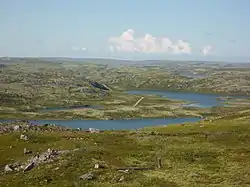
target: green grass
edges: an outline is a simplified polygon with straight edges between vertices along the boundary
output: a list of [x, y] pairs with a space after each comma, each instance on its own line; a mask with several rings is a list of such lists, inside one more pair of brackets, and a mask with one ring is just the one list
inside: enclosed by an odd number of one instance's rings
[[[235, 94], [249, 94], [249, 73], [233, 70], [229, 75], [223, 71], [212, 72], [208, 67], [203, 70], [211, 76], [195, 80], [182, 77], [173, 72], [174, 68], [165, 66], [157, 67], [144, 67], [140, 68], [132, 66], [111, 68], [105, 66], [67, 62], [60, 63], [47, 62], [41, 59], [26, 59], [28, 63], [14, 63], [6, 67], [0, 75], [1, 88], [0, 97], [1, 102], [0, 113], [0, 119], [109, 119], [146, 117], [205, 116], [213, 116], [208, 120], [197, 123], [152, 127], [136, 131], [108, 131], [98, 134], [91, 134], [74, 131], [35, 131], [22, 132], [31, 136], [28, 142], [19, 140], [20, 133], [0, 134], [0, 186], [18, 187], [45, 186], [79, 187], [83, 186], [104, 187], [116, 186], [133, 187], [186, 187], [226, 186], [238, 187], [250, 186], [250, 125], [250, 113], [247, 101], [235, 102], [227, 101], [235, 107], [217, 107], [209, 109], [194, 109], [179, 107], [182, 101], [174, 101], [154, 96], [146, 96], [136, 108], [132, 107], [140, 97], [139, 95], [129, 95], [121, 91], [128, 89], [153, 89]], [[6, 164], [26, 161], [30, 156], [23, 154], [23, 149], [27, 148], [33, 151], [32, 155], [46, 150], [50, 147], [58, 150], [81, 148], [78, 152], [66, 154], [51, 163], [40, 165], [27, 173], [17, 172], [6, 174], [2, 172]], [[84, 104], [104, 106], [104, 109], [76, 110], [45, 112], [38, 111], [45, 107], [65, 107]], [[162, 160], [163, 168], [146, 171], [133, 171], [128, 174], [117, 171], [117, 167], [154, 167], [159, 156]], [[103, 92], [89, 84], [89, 80], [94, 80], [108, 85], [113, 91], [103, 97]], [[97, 176], [93, 181], [80, 181], [79, 176], [91, 171]], [[96, 162], [104, 163], [108, 168], [95, 170], [93, 167]], [[122, 183], [117, 182], [122, 175], [126, 178]], [[216, 120], [216, 116], [223, 119]]]
[[[20, 111], [23, 105], [9, 107], [4, 107], [0, 108], [0, 118], [5, 119], [109, 119], [138, 118], [159, 118], [163, 117], [200, 116], [200, 112], [203, 110], [192, 110], [184, 108], [179, 104], [185, 103], [184, 101], [172, 100], [158, 96], [150, 95], [144, 96], [144, 98], [135, 109], [133, 106], [141, 97], [140, 95], [133, 95], [118, 91], [114, 91], [107, 96], [103, 98], [95, 98], [84, 101], [85, 103], [94, 106], [101, 106], [104, 108], [98, 109], [73, 109], [53, 111], [41, 112], [37, 109], [30, 112]], [[62, 108], [66, 108], [71, 105], [67, 104], [67, 105], [52, 105], [49, 107]], [[43, 105], [47, 102], [49, 101], [45, 101]]]
[[[219, 71], [208, 78], [194, 80], [179, 76], [178, 73], [173, 72], [171, 67], [166, 64], [158, 67], [152, 67], [120, 66], [111, 68], [105, 65], [87, 63], [65, 62], [61, 63], [49, 62], [44, 59], [24, 58], [21, 60], [26, 62], [17, 62], [13, 59], [9, 61], [10, 65], [6, 66], [0, 76], [1, 87], [0, 94], [0, 99], [2, 102], [0, 108], [0, 119], [11, 119], [15, 118], [24, 119], [105, 119], [136, 118], [156, 117], [199, 116], [202, 114], [211, 115], [211, 111], [206, 111], [199, 109], [192, 110], [181, 107], [176, 107], [176, 103], [181, 105], [182, 101], [175, 101], [155, 96], [145, 96], [145, 99], [140, 103], [135, 111], [127, 110], [141, 97], [138, 95], [130, 95], [121, 91], [135, 89], [152, 89], [184, 91], [193, 92], [206, 92], [234, 94], [240, 93], [245, 94], [249, 93], [248, 77], [246, 71], [244, 76], [246, 80], [237, 81], [243, 72], [237, 71], [233, 72], [237, 75], [226, 74], [225, 76], [223, 71]], [[103, 106], [103, 110], [76, 111], [72, 110], [60, 112], [52, 112], [42, 113], [38, 110], [48, 107], [65, 107], [85, 104]], [[112, 88], [112, 92], [108, 93], [93, 86], [89, 82], [90, 80], [105, 84]], [[210, 71], [210, 68], [199, 67], [206, 71]], [[242, 104], [242, 103], [235, 103], [236, 107]], [[231, 87], [237, 84], [233, 82], [237, 82], [238, 86]], [[195, 66], [191, 68], [197, 69]]]
[[[103, 133], [95, 134], [74, 131], [60, 132], [30, 132], [31, 140], [27, 142], [18, 140], [20, 133], [11, 133], [0, 136], [0, 164], [2, 170], [5, 164], [28, 159], [23, 154], [23, 148], [25, 147], [34, 151], [44, 151], [49, 147], [57, 149], [65, 149], [84, 148], [79, 151], [65, 155], [52, 163], [41, 165], [26, 173], [21, 173], [1, 174], [0, 179], [0, 186], [16, 186], [20, 187], [35, 186], [94, 186], [125, 186], [129, 187], [140, 186], [171, 187], [194, 186], [237, 186], [242, 187], [250, 185], [250, 143], [250, 129], [248, 116], [243, 117], [241, 116], [229, 120], [223, 119], [213, 122], [205, 121], [193, 124], [163, 126], [147, 128], [138, 131], [107, 131]], [[162, 168], [148, 171], [134, 171], [128, 174], [125, 174], [116, 170], [117, 167], [152, 167], [156, 166], [156, 161], [159, 156], [162, 160]], [[80, 181], [77, 177], [91, 171], [97, 176], [93, 181]], [[101, 169], [92, 169], [96, 162], [106, 163], [107, 168]], [[117, 182], [122, 175], [125, 179], [122, 183]], [[71, 137], [79, 138], [78, 140], [68, 139]]]

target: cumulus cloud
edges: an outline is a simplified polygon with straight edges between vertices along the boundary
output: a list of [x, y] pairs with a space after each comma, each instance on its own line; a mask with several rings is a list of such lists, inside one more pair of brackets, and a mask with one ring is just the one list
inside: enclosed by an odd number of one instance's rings
[[203, 47], [202, 51], [201, 51], [204, 56], [208, 55], [211, 51], [212, 50], [212, 46], [211, 45], [207, 45]]
[[145, 34], [145, 36], [143, 37], [135, 37], [135, 33], [133, 29], [129, 29], [123, 33], [119, 36], [115, 37], [110, 37], [108, 41], [110, 45], [110, 51], [113, 52], [117, 51], [118, 52], [133, 52], [154, 53], [168, 53], [166, 52], [180, 54], [182, 53], [187, 54], [191, 54], [192, 51], [191, 46], [187, 41], [179, 40], [175, 43], [170, 40], [169, 38], [165, 37], [155, 37], [149, 34]]

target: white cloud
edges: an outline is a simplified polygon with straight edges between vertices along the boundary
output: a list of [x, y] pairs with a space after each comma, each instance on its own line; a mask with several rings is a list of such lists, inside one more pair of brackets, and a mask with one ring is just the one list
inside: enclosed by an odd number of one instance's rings
[[207, 45], [205, 46], [204, 46], [201, 52], [202, 52], [204, 56], [208, 55], [211, 51], [213, 47], [211, 45]]
[[116, 37], [110, 37], [108, 41], [110, 45], [110, 51], [113, 52], [117, 51], [120, 52], [133, 52], [154, 53], [168, 53], [166, 52], [179, 54], [183, 53], [187, 54], [191, 54], [192, 51], [191, 46], [188, 42], [181, 40], [176, 41], [178, 42], [173, 43], [169, 38], [165, 37], [155, 37], [149, 34], [145, 34], [145, 36], [143, 37], [135, 37], [134, 34], [135, 33], [132, 29], [128, 29], [128, 30], [121, 34], [120, 36]]

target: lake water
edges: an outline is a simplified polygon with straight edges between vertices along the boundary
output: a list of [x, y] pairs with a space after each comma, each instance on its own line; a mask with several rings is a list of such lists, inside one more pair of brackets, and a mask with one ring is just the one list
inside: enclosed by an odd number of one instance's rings
[[[190, 104], [184, 104], [183, 106], [189, 107], [193, 107], [208, 108], [219, 106], [223, 106], [224, 104], [224, 102], [217, 99], [220, 97], [226, 97], [221, 95], [215, 94], [196, 93], [192, 92], [183, 92], [167, 91], [147, 90], [135, 90], [133, 91], [128, 91], [129, 94], [149, 95], [156, 95], [167, 98], [172, 99], [181, 100], [191, 102]], [[231, 97], [234, 98], [240, 98], [240, 95], [239, 97], [233, 96]]]
[[[219, 97], [226, 97], [221, 95], [215, 94], [196, 93], [192, 92], [183, 92], [167, 91], [147, 90], [135, 90], [133, 91], [128, 91], [129, 94], [149, 95], [159, 95], [159, 96], [171, 99], [181, 100], [189, 102], [188, 104], [187, 104], [182, 105], [186, 107], [190, 107], [209, 108], [219, 106], [226, 106], [222, 100], [218, 100]], [[46, 112], [62, 110], [66, 110], [83, 108], [87, 108], [98, 109], [103, 108], [103, 106], [95, 106], [88, 105], [84, 106], [74, 106], [66, 108], [62, 108], [58, 107], [54, 108], [48, 108], [40, 110], [42, 112]], [[241, 98], [241, 96], [232, 96], [233, 99], [237, 98]]]
[[[162, 125], [175, 124], [179, 124], [187, 122], [195, 122], [200, 120], [200, 118], [165, 118], [167, 119], [162, 118], [158, 118], [156, 119], [142, 119], [122, 120], [31, 120], [29, 121], [33, 124], [55, 124], [72, 128], [83, 128], [81, 129], [96, 128], [102, 130], [125, 130], [138, 129], [151, 126]], [[12, 120], [0, 120], [0, 122], [9, 122]]]
[[[133, 129], [137, 129], [150, 126], [163, 125], [174, 124], [178, 124], [188, 122], [195, 122], [200, 120], [200, 118], [160, 118], [156, 119], [143, 119], [121, 120], [41, 120], [29, 121], [35, 124], [56, 124], [73, 128], [80, 128], [84, 129], [93, 128], [97, 128], [101, 130], [118, 130]], [[171, 99], [183, 100], [190, 102], [190, 104], [186, 104], [182, 106], [197, 107], [201, 107], [206, 108], [218, 106], [223, 106], [223, 101], [216, 99], [223, 96], [216, 94], [206, 94], [200, 93], [182, 92], [166, 91], [144, 90], [138, 90], [134, 91], [128, 91], [129, 94], [150, 95], [157, 95]], [[62, 108], [54, 108], [44, 109], [43, 111], [65, 110], [67, 109], [78, 108], [82, 106], [76, 106], [78, 107]], [[84, 106], [81, 108], [97, 108], [100, 106]], [[232, 98], [238, 98], [237, 96]], [[0, 122], [4, 122], [1, 119]]]

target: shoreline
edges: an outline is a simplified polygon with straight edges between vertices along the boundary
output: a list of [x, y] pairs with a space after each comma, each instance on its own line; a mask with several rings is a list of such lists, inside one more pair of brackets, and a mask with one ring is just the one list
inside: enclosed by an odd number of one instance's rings
[[[109, 122], [116, 123], [118, 123], [109, 126], [105, 126], [107, 128], [103, 128], [103, 127], [104, 126], [99, 123], [99, 128], [97, 128], [98, 124], [92, 124], [94, 125], [89, 124], [79, 123], [79, 125], [75, 124], [69, 124], [73, 122], [74, 122], [78, 123], [79, 121], [86, 122], [91, 122], [91, 120], [24, 120], [20, 119], [6, 120], [0, 120], [0, 124], [6, 125], [10, 124], [27, 123], [28, 125], [35, 126], [47, 126], [45, 125], [53, 126], [64, 127], [63, 128], [75, 130], [81, 128], [79, 129], [85, 130], [93, 128], [95, 129], [100, 129], [100, 131], [107, 131], [114, 130], [112, 131], [130, 130], [143, 129], [143, 128], [159, 126], [171, 125], [175, 125], [187, 123], [196, 123], [201, 121], [205, 119], [204, 118], [194, 117], [186, 117], [184, 118], [158, 118], [142, 119], [120, 120], [110, 120]], [[129, 123], [134, 123], [135, 121], [139, 121], [145, 123], [146, 126], [142, 125], [137, 125], [133, 126], [126, 124], [125, 123], [124, 127], [118, 125], [120, 121], [126, 121]], [[108, 122], [107, 120], [94, 120], [92, 121], [99, 122], [104, 123]], [[150, 122], [147, 125], [146, 121]], [[66, 125], [68, 121], [69, 125]], [[180, 121], [177, 120], [179, 119]]]
[[121, 92], [138, 91], [154, 91], [169, 92], [173, 92], [186, 93], [184, 92], [191, 93], [204, 94], [204, 95], [206, 94], [218, 96], [227, 96], [250, 97], [250, 94], [239, 94], [235, 93], [221, 92], [205, 91], [186, 90], [180, 89], [182, 90], [176, 89], [168, 89], [162, 88], [164, 89], [152, 88], [133, 88], [129, 89], [120, 90]]

